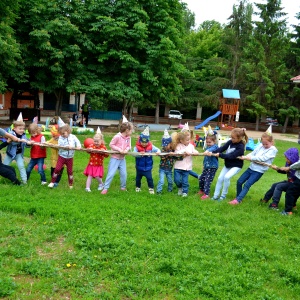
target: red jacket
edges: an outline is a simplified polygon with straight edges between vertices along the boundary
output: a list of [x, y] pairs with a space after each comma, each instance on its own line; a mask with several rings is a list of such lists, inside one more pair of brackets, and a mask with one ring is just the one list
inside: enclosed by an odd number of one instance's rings
[[[37, 158], [46, 158], [46, 148], [43, 148], [39, 146], [35, 145], [33, 145], [31, 149], [30, 155], [32, 159]], [[44, 135], [40, 134], [34, 137], [31, 137], [31, 141], [37, 142], [40, 143], [43, 136]]]

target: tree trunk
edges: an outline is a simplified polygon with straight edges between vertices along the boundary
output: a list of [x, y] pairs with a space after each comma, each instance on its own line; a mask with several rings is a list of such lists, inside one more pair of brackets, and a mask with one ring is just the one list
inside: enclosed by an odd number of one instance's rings
[[155, 119], [155, 124], [159, 124], [159, 107], [160, 103], [158, 99], [156, 103]]
[[288, 114], [285, 119], [284, 125], [282, 129], [282, 133], [286, 133], [286, 129], [288, 124], [289, 118]]
[[63, 95], [64, 91], [63, 89], [57, 89], [59, 90], [55, 90], [54, 93], [56, 97], [56, 98], [55, 115], [57, 116], [61, 116], [62, 110]]
[[257, 114], [256, 119], [255, 131], [258, 131], [259, 129], [259, 124], [260, 116], [258, 115]]
[[122, 115], [127, 116], [127, 100], [123, 100]]

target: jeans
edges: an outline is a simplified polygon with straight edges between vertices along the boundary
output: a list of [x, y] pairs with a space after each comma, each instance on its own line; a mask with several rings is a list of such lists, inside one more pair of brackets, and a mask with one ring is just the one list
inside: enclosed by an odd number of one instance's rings
[[199, 175], [195, 172], [192, 170], [189, 171], [189, 175], [190, 175], [198, 179], [198, 177]]
[[44, 170], [44, 158], [31, 158], [31, 159], [26, 169], [27, 176], [27, 180], [29, 180], [31, 172], [35, 165], [39, 166], [38, 167], [38, 173], [39, 173], [41, 178], [41, 182], [46, 182], [46, 178]]
[[152, 170], [147, 171], [143, 171], [137, 170], [136, 173], [136, 187], [140, 188], [141, 186], [141, 181], [142, 177], [146, 177], [148, 186], [148, 188], [152, 188], [153, 190], [154, 186], [152, 174]]
[[127, 175], [126, 168], [126, 162], [125, 158], [123, 159], [117, 159], [112, 157], [109, 162], [107, 174], [106, 179], [104, 185], [104, 189], [108, 189], [109, 188], [114, 176], [118, 169], [119, 169], [120, 176], [121, 188], [126, 188]]
[[297, 199], [300, 195], [300, 181], [297, 177], [294, 182], [289, 186], [286, 192], [285, 199], [285, 211], [287, 212], [291, 212], [293, 208], [296, 204]]
[[269, 190], [268, 190], [263, 198], [265, 200], [269, 200], [272, 198], [274, 204], [275, 202], [278, 206], [278, 204], [280, 201], [281, 196], [283, 191], [286, 192], [288, 188], [288, 187], [293, 183], [286, 180], [284, 181], [278, 182], [273, 184]]
[[[218, 198], [220, 194], [222, 195], [221, 196], [225, 198], [228, 192], [228, 191], [230, 184], [230, 179], [235, 175], [242, 169], [237, 167], [228, 168], [224, 166], [219, 175], [215, 189], [214, 196], [214, 198]], [[221, 190], [223, 184], [223, 188], [222, 193], [221, 192]]]
[[159, 181], [157, 187], [157, 191], [158, 193], [162, 192], [163, 187], [164, 183], [164, 180], [165, 176], [166, 176], [168, 184], [168, 190], [169, 192], [173, 190], [173, 180], [172, 176], [173, 174], [172, 169], [167, 169], [159, 168]]
[[182, 188], [182, 193], [188, 193], [189, 186], [188, 179], [189, 175], [189, 171], [178, 169], [174, 169], [174, 181], [176, 185], [178, 188]]
[[237, 195], [236, 199], [240, 202], [241, 202], [248, 192], [251, 186], [256, 182], [262, 177], [263, 173], [262, 173], [255, 171], [251, 170], [253, 169], [248, 168], [240, 177], [237, 182]]
[[27, 176], [23, 158], [22, 153], [20, 153], [16, 155], [14, 159], [13, 159], [8, 155], [6, 155], [4, 160], [3, 164], [8, 165], [10, 165], [13, 160], [15, 160], [17, 164], [17, 166], [19, 170], [22, 182], [26, 184], [27, 182]]

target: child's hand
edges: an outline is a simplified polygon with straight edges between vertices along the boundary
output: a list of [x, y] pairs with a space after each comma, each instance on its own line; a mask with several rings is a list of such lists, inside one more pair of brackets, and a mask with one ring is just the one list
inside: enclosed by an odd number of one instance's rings
[[7, 138], [7, 143], [11, 143], [12, 141], [12, 139], [11, 138]]
[[271, 165], [271, 168], [274, 170], [279, 170], [279, 167], [275, 165]]
[[279, 168], [279, 170], [286, 172], [290, 171], [290, 167], [283, 167]]

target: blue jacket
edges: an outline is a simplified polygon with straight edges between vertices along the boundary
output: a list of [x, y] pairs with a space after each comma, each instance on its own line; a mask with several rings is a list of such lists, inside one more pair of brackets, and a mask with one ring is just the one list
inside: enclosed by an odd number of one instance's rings
[[[134, 159], [136, 159], [136, 167], [137, 171], [147, 171], [152, 170], [153, 166], [153, 157], [144, 155], [145, 156], [138, 156]], [[151, 148], [150, 146], [145, 152], [153, 153], [160, 152], [160, 150], [156, 147], [153, 144]], [[137, 147], [134, 147], [133, 153], [134, 152], [139, 152]]]
[[[17, 148], [18, 144], [21, 144], [22, 151], [21, 153], [23, 158], [24, 154], [24, 151], [26, 146], [29, 147], [26, 143], [21, 143], [12, 141], [12, 142], [9, 143], [6, 150], [6, 154], [13, 159], [16, 157]], [[12, 132], [8, 132], [11, 134], [25, 140], [28, 140], [25, 133], [23, 133], [23, 135], [21, 137], [16, 134], [14, 130], [10, 131]]]
[[[218, 158], [214, 156], [205, 156], [203, 161], [203, 165], [204, 169], [216, 168], [217, 169], [219, 165], [218, 162]], [[218, 145], [214, 145], [206, 149], [207, 151], [212, 152], [217, 149], [218, 149]]]

